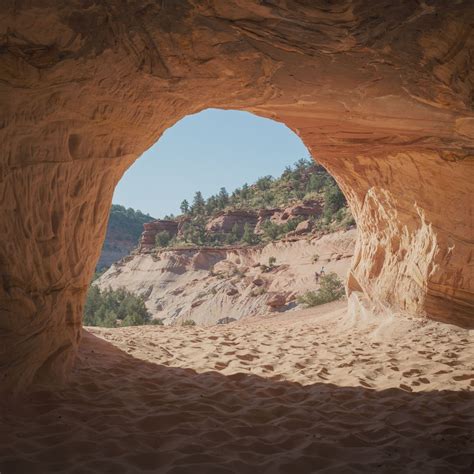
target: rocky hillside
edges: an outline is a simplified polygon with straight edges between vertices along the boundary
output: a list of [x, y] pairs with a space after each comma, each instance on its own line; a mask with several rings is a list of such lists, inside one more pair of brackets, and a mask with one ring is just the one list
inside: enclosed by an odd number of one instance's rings
[[102, 290], [110, 288], [114, 290], [124, 288], [133, 293], [142, 296], [152, 317], [156, 319], [162, 319], [165, 324], [181, 324], [191, 321], [204, 325], [228, 322], [269, 312], [291, 310], [298, 306], [298, 297], [309, 290], [314, 290], [318, 285], [314, 274], [336, 272], [342, 280], [346, 277], [355, 244], [356, 229], [348, 230], [302, 238], [292, 238], [255, 246], [172, 248], [136, 253], [115, 264], [94, 283]]
[[192, 204], [185, 200], [181, 204], [182, 214], [146, 223], [139, 247], [140, 252], [152, 251], [157, 248], [176, 248], [197, 246], [221, 247], [227, 245], [256, 245], [305, 234], [313, 234], [351, 228], [354, 222], [346, 203], [344, 196], [331, 176], [319, 165], [312, 160], [303, 159], [286, 168], [280, 178], [262, 177], [253, 185], [246, 184], [229, 194], [225, 188], [221, 188], [219, 192], [205, 200], [200, 191], [196, 192]]
[[123, 205], [112, 205], [110, 212], [106, 237], [103, 246], [100, 258], [97, 264], [97, 270], [101, 270], [129, 254], [135, 248], [136, 248], [143, 230], [143, 225], [148, 222], [154, 220], [153, 217], [144, 214], [131, 208], [126, 209]]

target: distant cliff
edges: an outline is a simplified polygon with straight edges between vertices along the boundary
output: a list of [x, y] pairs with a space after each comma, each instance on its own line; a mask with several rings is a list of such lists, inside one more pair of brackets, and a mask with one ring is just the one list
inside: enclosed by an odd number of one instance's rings
[[112, 205], [110, 212], [108, 227], [106, 236], [100, 258], [97, 264], [97, 270], [101, 270], [105, 267], [109, 267], [113, 263], [119, 260], [130, 253], [137, 246], [142, 233], [144, 224], [155, 219], [149, 215], [136, 210], [119, 205]]

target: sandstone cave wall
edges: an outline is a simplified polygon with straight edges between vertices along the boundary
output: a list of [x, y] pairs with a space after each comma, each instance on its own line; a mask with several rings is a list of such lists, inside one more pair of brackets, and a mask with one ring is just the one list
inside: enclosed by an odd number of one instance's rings
[[105, 234], [108, 211], [114, 187], [126, 169], [172, 125], [184, 116], [211, 107], [246, 110], [285, 123], [302, 138], [314, 157], [330, 170], [346, 194], [361, 230], [357, 253], [349, 279], [349, 292], [359, 291], [374, 310], [404, 311], [467, 326], [473, 326], [472, 202], [474, 121], [473, 108], [474, 6], [470, 0], [429, 2], [340, 0], [335, 2], [220, 0], [167, 2], [74, 0], [60, 3], [50, 0], [4, 1], [0, 7], [0, 126], [1, 157], [0, 162], [0, 277], [0, 371], [5, 389], [18, 389], [38, 380], [59, 380], [70, 369], [80, 337], [83, 299]]

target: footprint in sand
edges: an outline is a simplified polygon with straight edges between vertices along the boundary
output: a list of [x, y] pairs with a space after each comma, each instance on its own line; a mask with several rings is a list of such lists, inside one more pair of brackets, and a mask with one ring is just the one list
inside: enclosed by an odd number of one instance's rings
[[454, 375], [453, 380], [458, 381], [463, 381], [467, 380], [474, 379], [474, 375], [472, 374], [462, 374], [464, 375], [455, 376]]
[[214, 366], [215, 369], [218, 370], [222, 370], [228, 367], [229, 363], [230, 362], [217, 362]]
[[241, 360], [246, 361], [252, 362], [254, 360], [260, 358], [257, 356], [255, 356], [251, 354], [245, 354], [243, 355], [237, 355], [236, 357]]
[[404, 372], [401, 374], [405, 377], [409, 377], [421, 375], [421, 371], [417, 369], [411, 369], [409, 370]]

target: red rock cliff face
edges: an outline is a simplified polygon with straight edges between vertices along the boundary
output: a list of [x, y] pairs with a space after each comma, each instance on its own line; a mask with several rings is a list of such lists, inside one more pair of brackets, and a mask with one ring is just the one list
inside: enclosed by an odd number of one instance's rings
[[17, 389], [36, 381], [62, 379], [71, 366], [80, 336], [83, 301], [104, 236], [113, 189], [123, 173], [169, 127], [184, 116], [211, 107], [242, 109], [283, 122], [300, 135], [312, 154], [330, 170], [346, 194], [360, 230], [357, 253], [349, 279], [349, 291], [361, 293], [375, 310], [400, 310], [468, 326], [473, 326], [472, 205], [474, 117], [472, 100], [474, 73], [473, 3], [469, 0], [428, 2], [340, 0], [335, 2], [222, 0], [167, 2], [127, 1], [15, 2], [8, 0], [1, 4], [0, 29], [1, 160], [0, 165], [0, 260], [1, 362], [2, 388]]

